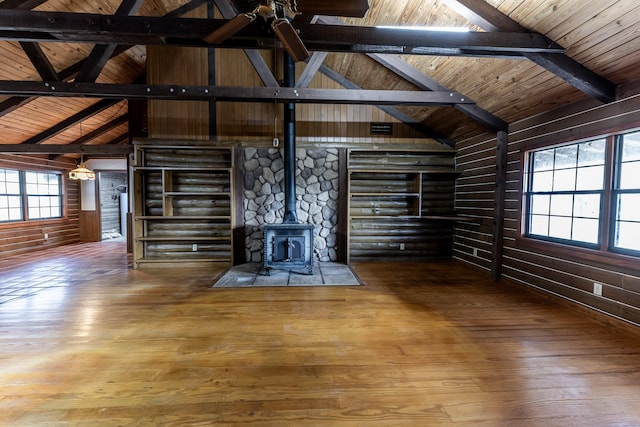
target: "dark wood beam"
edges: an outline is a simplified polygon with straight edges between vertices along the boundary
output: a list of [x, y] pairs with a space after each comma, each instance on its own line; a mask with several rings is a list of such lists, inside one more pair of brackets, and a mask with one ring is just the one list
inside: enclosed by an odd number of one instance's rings
[[[369, 54], [368, 56], [416, 86], [421, 90], [448, 91], [449, 89], [439, 83], [405, 61], [396, 55]], [[453, 107], [472, 119], [495, 131], [501, 130], [508, 131], [508, 123], [475, 104], [461, 104]]]
[[96, 114], [120, 102], [119, 100], [108, 99], [104, 99], [97, 102], [89, 107], [84, 109], [70, 117], [60, 122], [48, 129], [22, 142], [21, 144], [28, 145], [34, 145], [39, 144], [71, 127], [87, 118]]
[[[189, 46], [254, 49], [268, 49], [279, 48], [280, 44], [273, 36], [266, 34], [257, 26], [248, 26], [222, 44], [208, 45], [201, 39], [229, 21], [225, 20], [186, 18], [165, 19], [161, 17], [123, 16], [9, 10], [0, 15], [0, 38], [9, 40], [139, 44], [147, 45], [166, 44]], [[524, 33], [488, 33], [484, 32], [454, 33], [443, 31], [420, 31], [370, 27], [334, 26], [311, 24], [298, 25], [301, 37], [310, 51], [411, 54], [416, 55], [509, 57], [520, 58], [526, 53], [560, 53], [564, 50], [541, 35]]]
[[[367, 54], [372, 59], [422, 90], [445, 91], [451, 91], [449, 89], [435, 80], [425, 74], [396, 55], [375, 54]], [[508, 124], [491, 113], [474, 104], [466, 105], [456, 105], [455, 108], [474, 120], [495, 131], [501, 130], [508, 131]], [[333, 25], [345, 25], [341, 19], [336, 17], [320, 17], [317, 22]]]
[[[0, 102], [0, 117], [12, 112], [35, 99], [36, 98], [15, 96]], [[67, 80], [73, 77], [81, 67], [85, 60], [84, 59], [60, 71], [58, 74], [60, 81]], [[131, 46], [120, 45], [111, 56], [114, 57], [131, 48]]]
[[[119, 44], [101, 44], [94, 47], [76, 76], [75, 80], [82, 82], [92, 82], [96, 80], [106, 64], [113, 54]], [[119, 7], [115, 12], [114, 16], [124, 16], [133, 15], [138, 11], [144, 0], [123, 0]]]
[[[129, 114], [125, 113], [106, 123], [90, 132], [71, 142], [66, 145], [80, 145], [85, 144], [90, 141], [106, 133], [116, 127], [128, 122], [129, 118]], [[62, 155], [54, 155], [49, 157], [51, 160], [55, 160]]]
[[105, 145], [109, 146], [118, 145], [129, 142], [129, 134], [130, 133], [126, 132], [114, 138], [106, 143]]
[[22, 48], [38, 73], [43, 80], [50, 81], [58, 81], [59, 77], [51, 63], [42, 50], [38, 43], [28, 42], [19, 42]]
[[33, 9], [45, 3], [48, 0], [4, 0], [0, 5], [0, 9], [10, 9], [29, 10]]
[[48, 154], [73, 154], [98, 155], [125, 156], [133, 152], [133, 145], [78, 145], [56, 144], [25, 145], [23, 144], [5, 144], [0, 146], [0, 153], [25, 153]]
[[[263, 58], [258, 51], [254, 50], [246, 49], [244, 51], [249, 60], [265, 85], [269, 87], [276, 87], [280, 86], [277, 80]], [[216, 6], [225, 19], [231, 19], [236, 16], [237, 13], [229, 0], [214, 0]]]
[[[563, 53], [528, 52], [523, 55], [567, 82], [579, 90], [605, 103], [611, 102], [616, 99], [616, 85], [612, 82], [592, 71]], [[442, 0], [445, 4], [466, 18], [474, 24], [487, 31], [501, 31], [520, 32], [524, 34], [534, 34], [486, 2], [473, 0]]]
[[220, 101], [334, 104], [389, 105], [414, 105], [451, 106], [456, 104], [472, 102], [460, 94], [454, 92], [379, 90], [346, 90], [293, 88], [189, 86], [133, 84], [68, 83], [64, 82], [55, 83], [23, 81], [0, 81], [0, 94], [8, 95], [70, 97], [91, 97], [115, 100], [128, 99], [152, 99]]
[[[407, 126], [421, 133], [426, 137], [431, 138], [441, 143], [451, 147], [455, 147], [455, 142], [420, 122], [405, 114], [394, 107], [390, 106], [378, 105], [377, 107], [392, 117], [400, 121]], [[318, 68], [320, 72], [347, 89], [361, 90], [362, 88], [353, 82], [325, 65]]]

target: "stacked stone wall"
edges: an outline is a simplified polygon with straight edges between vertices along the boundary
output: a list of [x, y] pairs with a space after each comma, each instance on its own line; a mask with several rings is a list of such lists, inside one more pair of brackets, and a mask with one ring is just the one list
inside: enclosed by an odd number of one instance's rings
[[[299, 222], [314, 224], [314, 245], [315, 259], [321, 261], [336, 261], [337, 212], [339, 193], [339, 165], [337, 149], [296, 149], [296, 206]], [[262, 262], [263, 237], [263, 224], [282, 223], [284, 212], [284, 163], [282, 150], [262, 148], [245, 148], [244, 152], [243, 171], [244, 198], [243, 202], [246, 243], [245, 249], [247, 261]]]

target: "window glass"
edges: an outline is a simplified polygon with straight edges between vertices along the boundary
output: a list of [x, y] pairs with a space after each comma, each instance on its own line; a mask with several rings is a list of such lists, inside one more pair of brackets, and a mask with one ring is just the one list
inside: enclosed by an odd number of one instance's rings
[[594, 245], [599, 244], [599, 237], [602, 195], [604, 187], [606, 150], [606, 138], [540, 150], [531, 153], [530, 169], [525, 174], [530, 181], [527, 193], [529, 210], [527, 235], [556, 240], [563, 240], [570, 243]]
[[0, 221], [23, 221], [22, 198], [20, 192], [20, 172], [16, 170], [4, 169], [0, 169]]

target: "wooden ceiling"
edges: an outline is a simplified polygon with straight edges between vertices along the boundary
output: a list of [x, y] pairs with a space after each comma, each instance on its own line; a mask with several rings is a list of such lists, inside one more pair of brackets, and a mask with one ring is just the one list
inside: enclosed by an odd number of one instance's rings
[[[517, 33], [527, 32], [548, 41], [548, 46], [564, 47], [564, 53], [536, 52], [506, 56], [495, 52], [495, 41], [490, 52], [479, 54], [463, 50], [458, 55], [415, 54], [397, 55], [333, 52], [314, 58], [342, 84], [368, 89], [455, 91], [476, 104], [459, 105], [455, 109], [430, 106], [398, 106], [393, 109], [446, 139], [455, 140], [504, 127], [509, 123], [589, 97], [605, 102], [614, 101], [616, 86], [640, 79], [639, 37], [640, 3], [632, 0], [369, 0], [370, 9], [364, 18], [320, 17], [314, 25], [464, 27], [477, 32], [506, 32], [491, 40], [516, 41]], [[84, 42], [85, 35], [44, 32], [36, 38], [31, 30], [32, 20], [2, 21], [2, 13], [13, 10], [94, 14], [113, 14], [178, 18], [206, 0], [102, 0], [86, 1], [64, 0], [3, 0], [0, 8], [0, 87], [11, 87], [12, 82], [73, 81], [79, 70], [85, 82], [120, 84], [144, 81], [146, 47], [125, 36], [114, 35], [122, 47], [111, 53], [94, 49], [95, 44]], [[127, 100], [102, 101], [94, 97], [47, 97], [9, 91], [8, 95], [0, 96], [0, 132], [4, 145], [15, 144], [42, 145], [53, 144], [96, 145], [127, 143]], [[95, 68], [100, 53], [110, 58], [103, 67]], [[246, 12], [247, 0], [237, 1], [236, 10]], [[53, 42], [45, 37], [69, 37], [66, 42]], [[93, 63], [95, 69], [82, 68], [83, 61]], [[229, 0], [208, 0], [213, 4], [226, 4]]]

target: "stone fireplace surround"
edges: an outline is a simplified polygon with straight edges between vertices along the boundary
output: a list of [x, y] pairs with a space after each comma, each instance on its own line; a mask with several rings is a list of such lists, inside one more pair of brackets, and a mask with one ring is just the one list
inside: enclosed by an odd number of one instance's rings
[[[336, 243], [338, 215], [339, 181], [339, 170], [338, 149], [314, 149], [297, 148], [296, 153], [296, 209], [300, 223], [314, 224], [314, 260], [324, 262], [337, 260]], [[246, 260], [250, 262], [262, 262], [263, 236], [263, 224], [282, 223], [284, 212], [284, 163], [282, 150], [274, 148], [245, 148], [243, 159], [243, 198]]]

